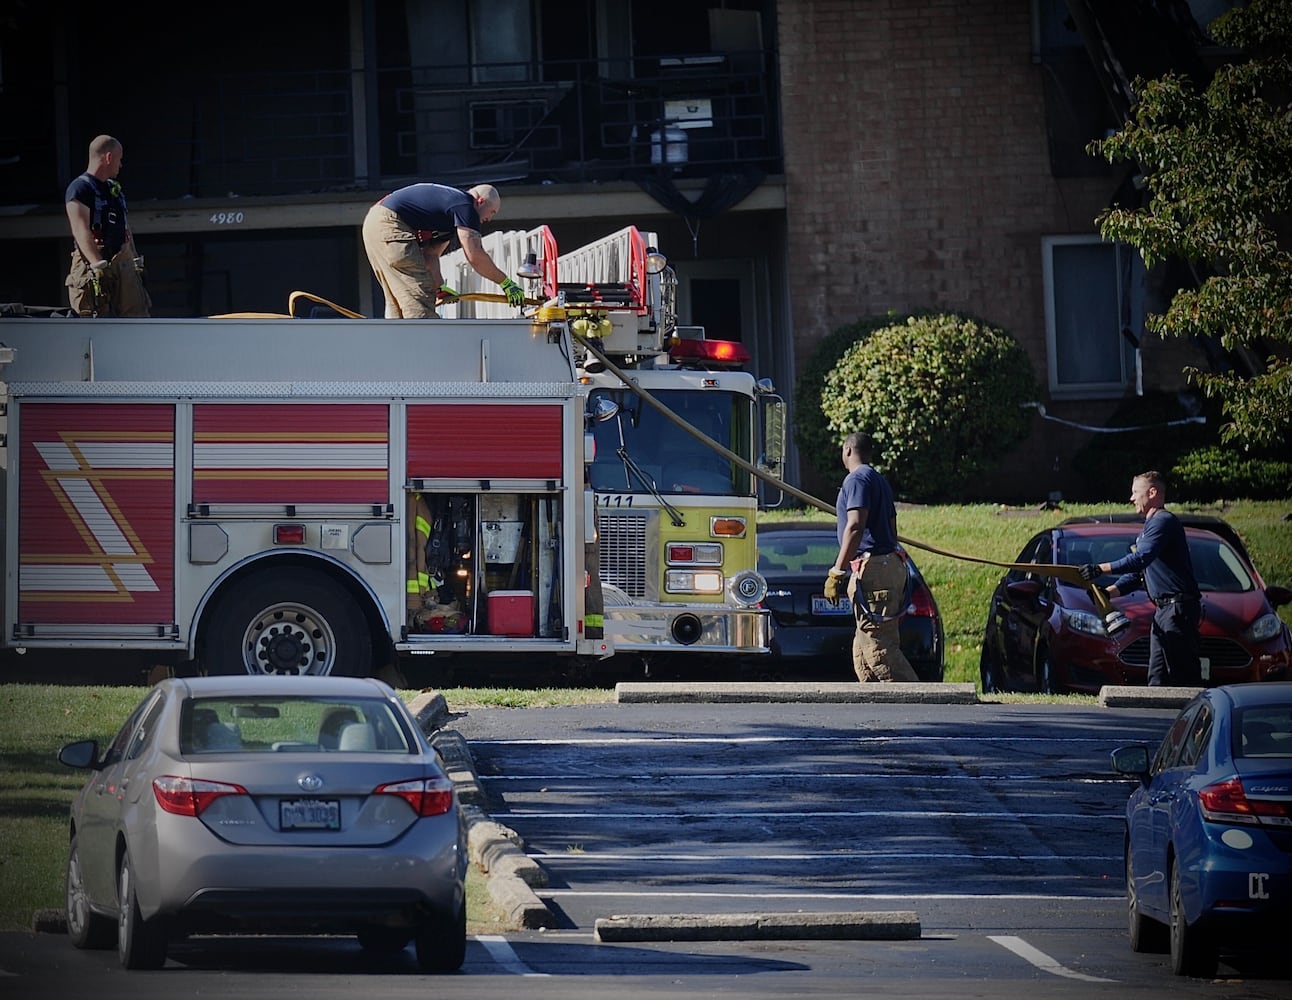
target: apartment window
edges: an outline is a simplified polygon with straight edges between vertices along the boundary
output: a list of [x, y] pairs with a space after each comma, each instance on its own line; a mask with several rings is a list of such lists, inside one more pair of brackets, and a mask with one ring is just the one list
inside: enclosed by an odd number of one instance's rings
[[470, 4], [471, 39], [476, 83], [522, 82], [529, 79], [533, 43], [529, 0], [489, 0], [488, 4], [476, 2]]
[[1143, 329], [1143, 269], [1139, 257], [1131, 248], [1102, 241], [1097, 235], [1050, 237], [1043, 238], [1043, 269], [1045, 292], [1048, 384], [1052, 398], [1110, 398], [1123, 395], [1128, 386], [1137, 386], [1135, 345]]

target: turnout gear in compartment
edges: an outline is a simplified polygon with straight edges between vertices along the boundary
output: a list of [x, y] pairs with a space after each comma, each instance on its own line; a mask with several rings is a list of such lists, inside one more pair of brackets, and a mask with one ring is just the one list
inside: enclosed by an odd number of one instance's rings
[[463, 634], [469, 631], [469, 617], [463, 612], [449, 581], [450, 575], [469, 557], [474, 543], [471, 519], [471, 501], [469, 497], [411, 493], [409, 499], [406, 527], [406, 598], [407, 624], [410, 632], [425, 633]]

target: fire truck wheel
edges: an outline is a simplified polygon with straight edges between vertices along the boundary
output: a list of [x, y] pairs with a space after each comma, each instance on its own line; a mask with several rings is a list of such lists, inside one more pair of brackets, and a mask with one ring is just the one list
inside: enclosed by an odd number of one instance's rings
[[367, 676], [372, 668], [371, 643], [363, 613], [342, 586], [321, 572], [297, 568], [265, 570], [234, 586], [213, 611], [206, 632], [203, 660], [208, 674], [297, 674]]

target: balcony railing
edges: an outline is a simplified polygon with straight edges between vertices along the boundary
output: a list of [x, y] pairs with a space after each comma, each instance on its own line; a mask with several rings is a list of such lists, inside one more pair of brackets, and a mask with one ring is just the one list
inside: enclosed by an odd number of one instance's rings
[[614, 75], [607, 64], [592, 62], [547, 63], [540, 66], [542, 80], [497, 78], [521, 73], [488, 73], [495, 82], [458, 83], [440, 69], [432, 81], [416, 70], [383, 71], [378, 80], [383, 138], [395, 137], [393, 150], [383, 141], [380, 165], [381, 175], [439, 176], [445, 172], [496, 172], [510, 179], [560, 182], [616, 179], [645, 168], [702, 175], [751, 163], [771, 173], [780, 165], [779, 125], [768, 52], [670, 57], [636, 65], [632, 76]]
[[[127, 146], [127, 189], [133, 201], [170, 198], [301, 194], [342, 190], [383, 190], [418, 178], [463, 184], [489, 180], [563, 183], [625, 179], [646, 171], [701, 177], [751, 164], [770, 174], [781, 170], [780, 124], [772, 53], [755, 51], [610, 63], [581, 61], [296, 72], [224, 74], [148, 97], [148, 108], [113, 107], [122, 121], [147, 123], [121, 126]], [[49, 149], [33, 160], [30, 147], [26, 164], [0, 202], [57, 199], [65, 183]], [[0, 94], [0, 110], [18, 112], [12, 95]]]

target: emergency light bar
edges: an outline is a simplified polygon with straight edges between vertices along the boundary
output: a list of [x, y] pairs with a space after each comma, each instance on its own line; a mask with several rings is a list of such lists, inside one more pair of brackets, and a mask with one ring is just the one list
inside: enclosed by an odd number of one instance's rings
[[669, 354], [673, 359], [730, 366], [734, 367], [749, 361], [751, 357], [750, 352], [739, 342], [715, 340], [685, 339], [674, 339], [669, 345]]

